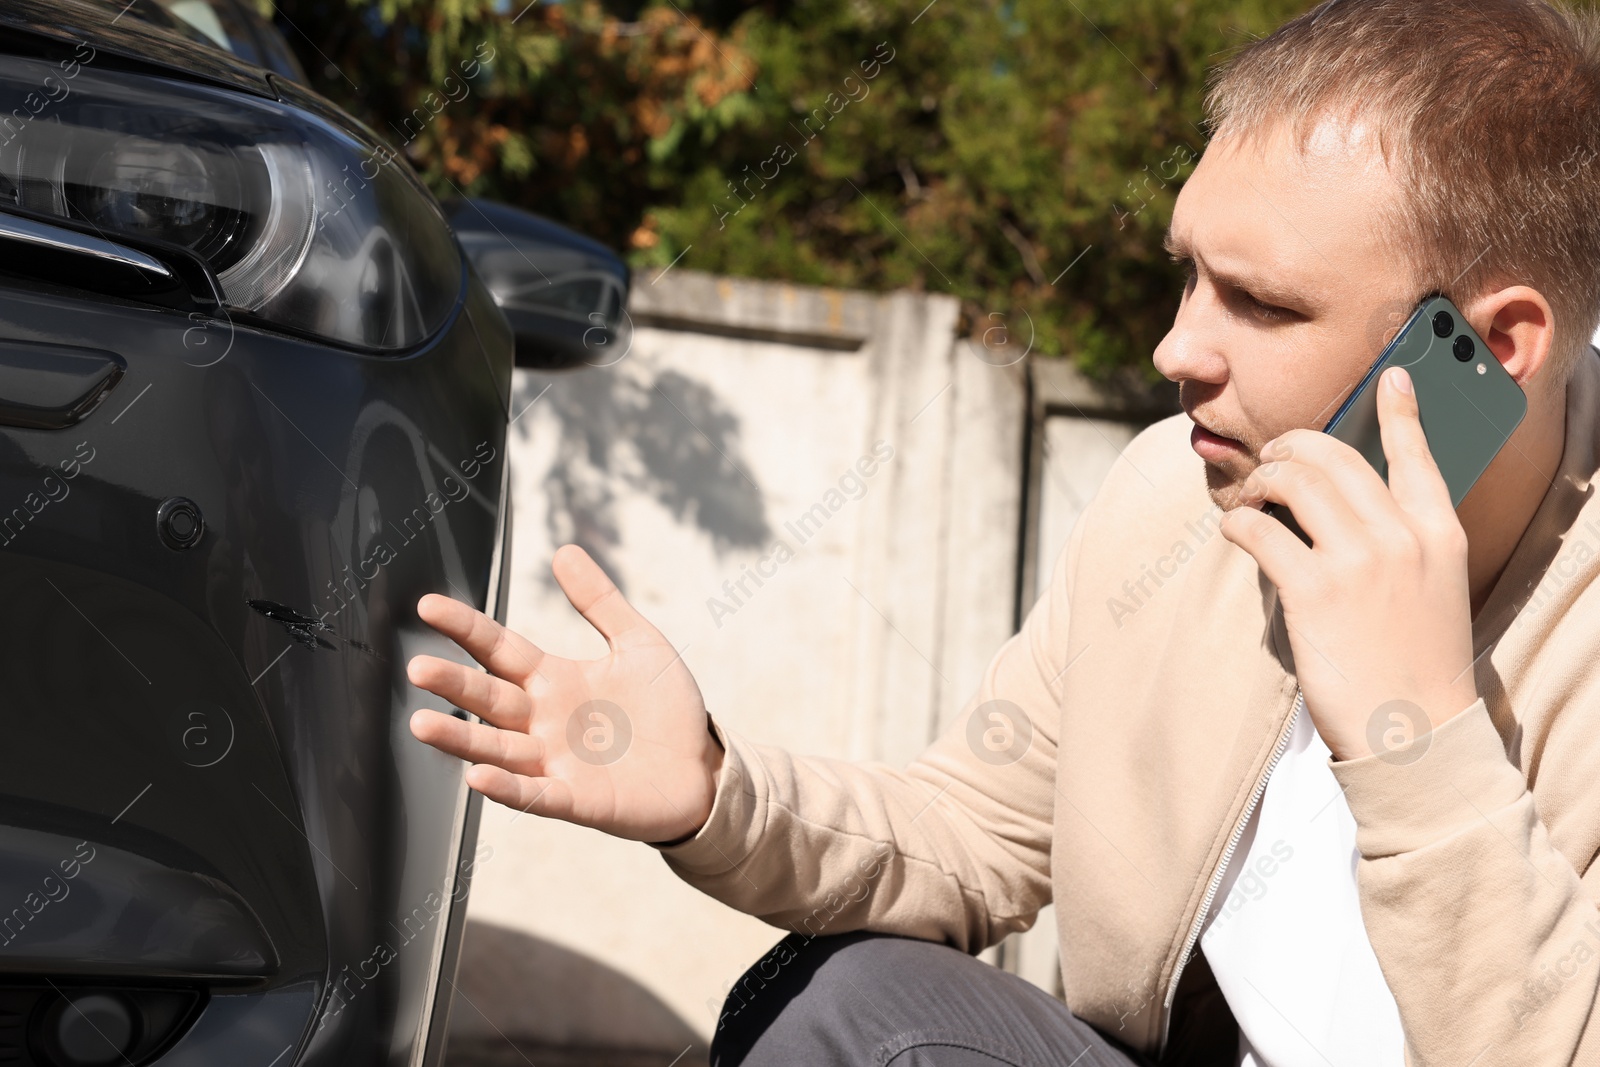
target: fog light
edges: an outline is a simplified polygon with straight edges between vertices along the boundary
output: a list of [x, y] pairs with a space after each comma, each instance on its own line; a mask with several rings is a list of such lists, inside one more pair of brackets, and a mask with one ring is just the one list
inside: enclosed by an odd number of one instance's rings
[[142, 1064], [156, 1060], [178, 1040], [199, 1014], [205, 997], [201, 990], [189, 988], [79, 986], [77, 976], [44, 976], [45, 984], [0, 985], [0, 1064], [22, 1067], [89, 1067]]
[[46, 1031], [53, 1039], [52, 1057], [62, 1067], [93, 1067], [121, 1062], [135, 1041], [135, 1019], [129, 1004], [116, 993], [88, 992], [65, 997], [52, 1006], [45, 1024]]

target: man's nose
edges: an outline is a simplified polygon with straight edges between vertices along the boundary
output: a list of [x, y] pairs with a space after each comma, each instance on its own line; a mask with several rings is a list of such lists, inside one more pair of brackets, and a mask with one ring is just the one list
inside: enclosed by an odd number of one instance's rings
[[1226, 381], [1228, 372], [1222, 325], [1216, 308], [1208, 307], [1198, 289], [1186, 298], [1180, 306], [1172, 326], [1154, 352], [1154, 366], [1164, 377], [1176, 382], [1195, 380], [1218, 385]]

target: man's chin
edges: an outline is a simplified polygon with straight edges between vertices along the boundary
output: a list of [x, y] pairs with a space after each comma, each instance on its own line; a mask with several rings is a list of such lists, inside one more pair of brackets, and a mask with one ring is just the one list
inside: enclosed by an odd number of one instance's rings
[[1223, 511], [1229, 511], [1241, 506], [1241, 497], [1242, 487], [1247, 475], [1235, 476], [1208, 462], [1205, 467], [1208, 494], [1214, 504]]

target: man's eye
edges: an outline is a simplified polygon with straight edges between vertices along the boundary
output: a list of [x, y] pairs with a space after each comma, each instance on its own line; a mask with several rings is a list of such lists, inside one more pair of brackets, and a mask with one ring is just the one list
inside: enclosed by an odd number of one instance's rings
[[1246, 293], [1246, 301], [1249, 305], [1253, 314], [1259, 319], [1265, 322], [1274, 323], [1286, 320], [1292, 314], [1286, 309], [1265, 303]]
[[1275, 324], [1295, 318], [1295, 313], [1289, 309], [1262, 301], [1247, 290], [1237, 287], [1232, 291], [1232, 299], [1236, 308], [1241, 309], [1257, 321], [1267, 324]]

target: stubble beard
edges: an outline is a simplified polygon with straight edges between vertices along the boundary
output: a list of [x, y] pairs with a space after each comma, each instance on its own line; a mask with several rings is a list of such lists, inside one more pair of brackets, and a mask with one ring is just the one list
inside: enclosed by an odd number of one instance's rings
[[1208, 495], [1214, 504], [1225, 512], [1243, 506], [1241, 501], [1242, 487], [1251, 472], [1260, 464], [1252, 457], [1248, 467], [1242, 470], [1226, 470], [1209, 462], [1204, 464]]

